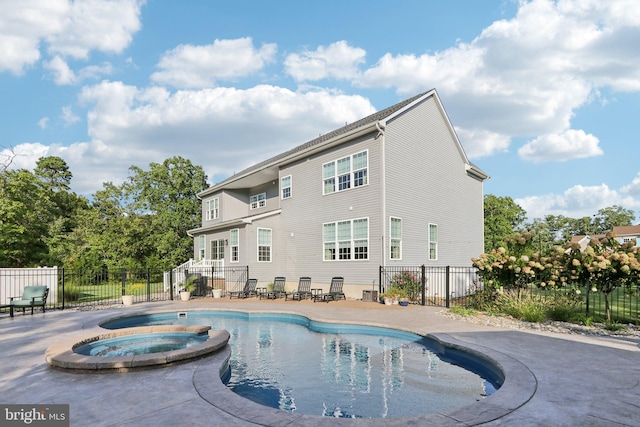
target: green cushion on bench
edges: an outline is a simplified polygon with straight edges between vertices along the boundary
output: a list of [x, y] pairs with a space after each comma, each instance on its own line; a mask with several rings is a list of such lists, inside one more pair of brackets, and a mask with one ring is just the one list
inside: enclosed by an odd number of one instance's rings
[[27, 307], [32, 305], [32, 299], [35, 305], [41, 305], [45, 302], [44, 298], [47, 291], [47, 286], [26, 286], [20, 299], [13, 299], [10, 303], [11, 305], [21, 307]]

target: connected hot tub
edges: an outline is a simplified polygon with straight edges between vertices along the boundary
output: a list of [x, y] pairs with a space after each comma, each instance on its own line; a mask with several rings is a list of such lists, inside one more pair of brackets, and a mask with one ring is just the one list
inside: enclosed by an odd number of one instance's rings
[[106, 332], [101, 329], [99, 334], [81, 337], [76, 336], [52, 345], [46, 350], [45, 357], [48, 364], [57, 369], [79, 372], [118, 372], [166, 366], [198, 359], [213, 353], [227, 345], [230, 336], [226, 330], [211, 330], [211, 326], [185, 325], [164, 325], [135, 327]]

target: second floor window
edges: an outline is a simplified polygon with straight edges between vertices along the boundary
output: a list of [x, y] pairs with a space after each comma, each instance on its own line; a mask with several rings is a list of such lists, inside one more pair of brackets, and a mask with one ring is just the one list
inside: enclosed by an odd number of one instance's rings
[[206, 220], [213, 220], [218, 218], [219, 216], [219, 198], [212, 198], [214, 199], [207, 200], [206, 203]]
[[368, 153], [366, 150], [356, 154], [323, 164], [323, 194], [328, 194], [366, 185], [368, 184]]
[[250, 209], [255, 209], [260, 208], [266, 206], [266, 193], [259, 193], [261, 194], [254, 195], [250, 197]]
[[283, 177], [281, 180], [281, 195], [282, 199], [286, 199], [291, 197], [292, 195], [292, 184], [291, 175], [290, 175]]

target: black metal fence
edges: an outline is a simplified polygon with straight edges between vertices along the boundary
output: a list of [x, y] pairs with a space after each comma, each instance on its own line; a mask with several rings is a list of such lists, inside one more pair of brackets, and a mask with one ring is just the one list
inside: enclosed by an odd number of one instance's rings
[[186, 268], [173, 269], [171, 275], [171, 283], [175, 284], [174, 288], [178, 291], [181, 289], [181, 284], [189, 277], [193, 276], [197, 277], [196, 284], [196, 288], [192, 295], [201, 297], [204, 296], [211, 296], [214, 290], [220, 291], [221, 296], [226, 296], [228, 292], [242, 290], [248, 277], [249, 271], [249, 266], [227, 266], [223, 267], [215, 266], [194, 266]]
[[[451, 266], [437, 267], [415, 266], [395, 266], [391, 267], [380, 267], [379, 274], [379, 291], [381, 295], [393, 286], [404, 288], [408, 293], [411, 300], [420, 304], [445, 307], [460, 306], [466, 306], [482, 296], [483, 285], [479, 278], [475, 267], [455, 267]], [[576, 284], [568, 287], [547, 289], [532, 285], [519, 290], [521, 293], [533, 297], [550, 298], [567, 296], [577, 303], [578, 309], [588, 316], [601, 319], [606, 317], [605, 295], [584, 284]], [[612, 320], [625, 323], [640, 324], [640, 284], [619, 287], [608, 296], [610, 312]]]
[[[198, 297], [211, 296], [213, 289], [220, 289], [223, 296], [230, 290], [241, 289], [248, 276], [248, 266], [232, 267], [195, 267], [188, 269], [174, 269], [167, 271], [152, 269], [144, 269], [86, 270], [80, 271], [61, 268], [42, 268], [4, 269], [0, 270], [0, 305], [9, 304], [10, 297], [20, 297], [25, 286], [41, 285], [49, 287], [49, 294], [46, 307], [62, 309], [76, 307], [88, 308], [121, 304], [123, 295], [132, 295], [135, 302], [146, 302], [172, 300], [177, 297], [187, 277], [194, 275], [198, 277], [195, 290], [191, 296]], [[8, 311], [8, 307], [2, 307], [0, 311]]]
[[473, 267], [456, 267], [452, 266], [428, 267], [424, 266], [406, 266], [380, 267], [379, 274], [379, 291], [382, 295], [393, 286], [406, 290], [409, 299], [422, 305], [430, 305], [446, 307], [463, 304], [466, 297], [474, 291], [478, 282], [477, 269]]

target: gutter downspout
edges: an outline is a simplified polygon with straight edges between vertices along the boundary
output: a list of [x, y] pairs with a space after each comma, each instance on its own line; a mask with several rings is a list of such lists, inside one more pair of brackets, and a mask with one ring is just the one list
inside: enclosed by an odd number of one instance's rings
[[[386, 236], [385, 232], [386, 228], [386, 167], [385, 169], [386, 162], [386, 158], [385, 154], [386, 150], [385, 134], [384, 130], [386, 126], [378, 121], [377, 120], [376, 125], [378, 132], [376, 139], [381, 137], [380, 146], [380, 187], [381, 219], [381, 260], [380, 265], [384, 267], [386, 266]], [[382, 283], [378, 284], [381, 288]]]

